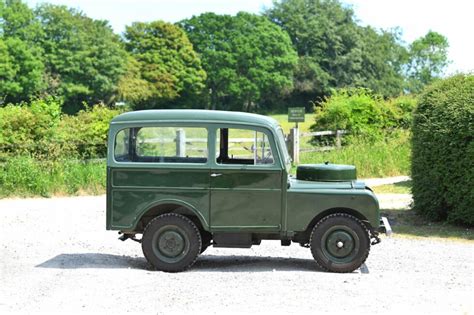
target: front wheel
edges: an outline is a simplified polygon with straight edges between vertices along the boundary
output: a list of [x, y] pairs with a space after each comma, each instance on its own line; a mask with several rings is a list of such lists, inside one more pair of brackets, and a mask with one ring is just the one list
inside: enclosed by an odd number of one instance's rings
[[364, 263], [368, 256], [370, 249], [370, 243], [369, 232], [366, 227], [360, 220], [353, 216], [341, 213], [337, 213], [328, 216], [320, 220], [313, 229], [310, 238], [310, 244], [312, 255], [317, 263], [323, 270], [342, 273], [351, 272], [358, 268]]
[[171, 213], [158, 216], [149, 222], [144, 231], [142, 241], [142, 248], [145, 258], [158, 270], [169, 272], [178, 272], [187, 269], [193, 265], [197, 258], [201, 250], [201, 236], [199, 230], [191, 220], [179, 214]]

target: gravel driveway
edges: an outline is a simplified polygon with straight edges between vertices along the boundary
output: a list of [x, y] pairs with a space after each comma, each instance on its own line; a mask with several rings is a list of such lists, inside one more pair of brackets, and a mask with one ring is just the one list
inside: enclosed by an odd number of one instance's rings
[[289, 247], [280, 247], [278, 242], [267, 241], [250, 249], [209, 249], [200, 257], [192, 270], [183, 273], [171, 274], [151, 271], [142, 255], [140, 245], [132, 241], [118, 242], [116, 232], [105, 231], [105, 196], [43, 199], [0, 199], [0, 282], [0, 312], [40, 312], [61, 311], [113, 313], [117, 312], [178, 313], [221, 313], [274, 312], [279, 313], [348, 311], [358, 313], [372, 313], [380, 311], [430, 313], [472, 313], [474, 254], [474, 242], [458, 242], [423, 239], [385, 238], [381, 244], [373, 247], [365, 266], [353, 274], [334, 274], [317, 271], [309, 250], [294, 244]]

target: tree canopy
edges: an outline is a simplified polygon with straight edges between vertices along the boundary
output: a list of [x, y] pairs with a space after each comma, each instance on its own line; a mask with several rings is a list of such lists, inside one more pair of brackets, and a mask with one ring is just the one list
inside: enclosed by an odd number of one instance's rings
[[93, 104], [101, 102], [107, 104], [111, 103], [115, 98], [119, 78], [124, 71], [126, 54], [119, 37], [112, 30], [107, 21], [94, 20], [86, 16], [81, 12], [62, 6], [44, 4], [37, 8], [36, 13], [44, 32], [41, 42], [44, 53], [48, 91], [53, 94], [64, 96], [64, 109], [68, 112], [76, 112], [82, 108], [82, 102]]
[[201, 63], [184, 31], [177, 26], [161, 21], [146, 23], [137, 22], [126, 28], [125, 37], [127, 50], [131, 56], [128, 62], [128, 74], [121, 79], [121, 95], [132, 103], [135, 108], [159, 108], [168, 107], [184, 95], [195, 95], [202, 92], [206, 75], [205, 71], [201, 68]]
[[410, 55], [410, 59], [408, 67], [408, 89], [413, 92], [420, 92], [424, 86], [428, 85], [443, 74], [447, 65], [448, 65], [447, 50], [449, 46], [447, 38], [436, 32], [430, 31], [424, 36], [419, 38], [412, 43], [409, 48]]
[[92, 19], [79, 10], [57, 5], [41, 4], [32, 10], [23, 0], [0, 0], [0, 106], [52, 96], [63, 103], [62, 111], [75, 114], [85, 106], [101, 103], [112, 107], [118, 100], [137, 108], [205, 108], [252, 111], [280, 111], [289, 106], [312, 106], [320, 103], [336, 89], [365, 88], [385, 98], [410, 93], [417, 94], [428, 84], [442, 77], [449, 62], [447, 57], [448, 41], [443, 35], [432, 31], [411, 43], [403, 43], [401, 29], [382, 30], [360, 25], [351, 7], [336, 0], [278, 0], [261, 15], [241, 12], [233, 16], [207, 13], [172, 24], [163, 21], [137, 22], [127, 26], [124, 34], [115, 34], [107, 21]]
[[235, 16], [223, 15], [217, 15], [213, 13], [206, 13], [181, 22], [180, 25], [184, 28], [200, 57], [207, 74], [206, 86], [209, 92], [208, 101], [209, 107], [213, 109], [230, 109], [252, 111], [256, 110], [266, 100], [280, 96], [292, 89], [292, 77], [297, 58], [289, 37], [281, 28], [273, 24], [264, 17], [247, 13], [241, 12]]

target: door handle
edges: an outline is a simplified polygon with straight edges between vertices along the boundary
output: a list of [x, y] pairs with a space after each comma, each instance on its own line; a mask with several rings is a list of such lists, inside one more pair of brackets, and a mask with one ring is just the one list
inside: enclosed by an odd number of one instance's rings
[[217, 177], [222, 175], [224, 174], [218, 173], [211, 173], [211, 175], [209, 176], [213, 177]]

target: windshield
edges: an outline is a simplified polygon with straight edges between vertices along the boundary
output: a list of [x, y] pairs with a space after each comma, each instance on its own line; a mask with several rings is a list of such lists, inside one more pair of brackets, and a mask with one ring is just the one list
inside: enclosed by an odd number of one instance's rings
[[279, 127], [278, 130], [278, 139], [279, 145], [282, 151], [281, 153], [283, 158], [283, 160], [287, 169], [288, 172], [291, 167], [291, 159], [288, 153], [288, 150], [286, 145], [285, 136], [281, 127]]

